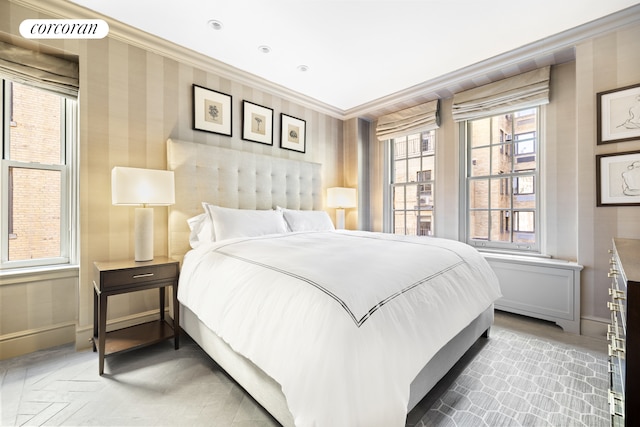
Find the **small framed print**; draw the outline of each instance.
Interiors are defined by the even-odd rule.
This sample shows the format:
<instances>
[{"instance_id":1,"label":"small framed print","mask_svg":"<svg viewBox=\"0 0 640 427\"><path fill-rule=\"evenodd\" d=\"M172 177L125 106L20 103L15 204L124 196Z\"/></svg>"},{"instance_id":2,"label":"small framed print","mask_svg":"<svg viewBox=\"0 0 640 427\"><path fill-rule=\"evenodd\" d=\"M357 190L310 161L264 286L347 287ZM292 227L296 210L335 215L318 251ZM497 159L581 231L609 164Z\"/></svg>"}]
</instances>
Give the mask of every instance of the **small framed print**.
<instances>
[{"instance_id":1,"label":"small framed print","mask_svg":"<svg viewBox=\"0 0 640 427\"><path fill-rule=\"evenodd\" d=\"M283 148L304 153L306 148L306 121L281 113L281 136L280 147Z\"/></svg>"},{"instance_id":2,"label":"small framed print","mask_svg":"<svg viewBox=\"0 0 640 427\"><path fill-rule=\"evenodd\" d=\"M193 84L193 129L219 134L227 136L232 136L232 97L229 95Z\"/></svg>"},{"instance_id":3,"label":"small framed print","mask_svg":"<svg viewBox=\"0 0 640 427\"><path fill-rule=\"evenodd\" d=\"M640 84L634 85L598 93L597 96L597 145L640 139Z\"/></svg>"},{"instance_id":4,"label":"small framed print","mask_svg":"<svg viewBox=\"0 0 640 427\"><path fill-rule=\"evenodd\" d=\"M245 100L243 100L243 114L242 139L245 140L269 145L273 145L273 109L255 104Z\"/></svg>"},{"instance_id":5,"label":"small framed print","mask_svg":"<svg viewBox=\"0 0 640 427\"><path fill-rule=\"evenodd\" d=\"M597 206L640 206L640 151L596 155L597 202Z\"/></svg>"}]
</instances>

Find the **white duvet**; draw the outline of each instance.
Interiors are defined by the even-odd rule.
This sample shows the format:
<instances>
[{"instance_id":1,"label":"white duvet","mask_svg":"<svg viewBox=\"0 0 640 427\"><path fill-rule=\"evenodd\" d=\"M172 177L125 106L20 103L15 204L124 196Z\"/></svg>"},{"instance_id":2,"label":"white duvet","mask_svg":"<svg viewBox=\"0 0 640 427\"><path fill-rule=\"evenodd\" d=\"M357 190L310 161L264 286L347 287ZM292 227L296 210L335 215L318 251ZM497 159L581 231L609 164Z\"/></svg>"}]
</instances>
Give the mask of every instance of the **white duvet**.
<instances>
[{"instance_id":1,"label":"white duvet","mask_svg":"<svg viewBox=\"0 0 640 427\"><path fill-rule=\"evenodd\" d=\"M236 239L204 244L186 254L181 271L178 298L237 352L247 357L281 385L297 427L393 427L405 426L410 384L429 359L445 344L500 297L499 285L493 272L480 254L470 246L451 240L351 231L293 233Z\"/></svg>"}]
</instances>

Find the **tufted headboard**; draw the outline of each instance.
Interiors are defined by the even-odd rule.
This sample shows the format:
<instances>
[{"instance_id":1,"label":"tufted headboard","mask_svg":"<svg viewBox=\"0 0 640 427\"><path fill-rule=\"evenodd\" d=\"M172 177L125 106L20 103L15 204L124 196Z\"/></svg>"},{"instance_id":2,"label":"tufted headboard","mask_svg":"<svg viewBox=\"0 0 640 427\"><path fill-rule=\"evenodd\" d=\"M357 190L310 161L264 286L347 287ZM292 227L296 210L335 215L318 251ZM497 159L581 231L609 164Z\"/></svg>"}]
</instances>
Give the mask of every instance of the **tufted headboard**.
<instances>
[{"instance_id":1,"label":"tufted headboard","mask_svg":"<svg viewBox=\"0 0 640 427\"><path fill-rule=\"evenodd\" d=\"M204 212L201 203L204 201L224 207L247 209L271 209L279 206L292 209L317 210L323 209L321 164L292 160L191 142L168 139L167 144L168 169L175 172L175 204L169 207L169 256L180 260L189 249L189 230L187 219Z\"/></svg>"}]
</instances>

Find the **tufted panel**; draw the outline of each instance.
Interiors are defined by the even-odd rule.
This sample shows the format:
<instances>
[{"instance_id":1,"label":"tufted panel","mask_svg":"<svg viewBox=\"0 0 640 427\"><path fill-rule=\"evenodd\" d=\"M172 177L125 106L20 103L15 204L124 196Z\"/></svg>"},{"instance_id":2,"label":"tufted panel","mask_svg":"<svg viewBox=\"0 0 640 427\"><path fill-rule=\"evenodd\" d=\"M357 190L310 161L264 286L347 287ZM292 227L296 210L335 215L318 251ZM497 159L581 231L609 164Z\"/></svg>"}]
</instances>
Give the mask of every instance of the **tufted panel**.
<instances>
[{"instance_id":1,"label":"tufted panel","mask_svg":"<svg viewBox=\"0 0 640 427\"><path fill-rule=\"evenodd\" d=\"M168 170L173 170L175 174L176 203L169 208L169 256L179 259L189 250L189 230L186 219L204 212L201 205L203 201L225 207L247 209L270 209L280 206L292 209L318 210L322 209L322 181L320 164L280 158L197 143L168 139L167 145Z\"/></svg>"}]
</instances>

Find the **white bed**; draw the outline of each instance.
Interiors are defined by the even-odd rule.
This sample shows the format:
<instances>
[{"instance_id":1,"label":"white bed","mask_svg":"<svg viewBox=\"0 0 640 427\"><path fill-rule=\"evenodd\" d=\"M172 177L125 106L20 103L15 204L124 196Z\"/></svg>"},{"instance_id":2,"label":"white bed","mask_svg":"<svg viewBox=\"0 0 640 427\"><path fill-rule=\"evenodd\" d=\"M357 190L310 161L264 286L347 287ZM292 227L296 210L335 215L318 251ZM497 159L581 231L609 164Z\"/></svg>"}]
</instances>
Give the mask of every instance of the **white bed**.
<instances>
[{"instance_id":1,"label":"white bed","mask_svg":"<svg viewBox=\"0 0 640 427\"><path fill-rule=\"evenodd\" d=\"M181 259L187 252L181 273L181 326L201 347L284 426L404 425L407 414L482 334L487 334L493 320L493 301L500 296L496 278L481 257L471 248L457 242L423 238L405 238L377 233L309 229L283 230L248 236L230 233L213 242L205 242L190 252L188 219L203 213L203 200L226 208L243 209L242 216L255 211L270 218L283 212L271 210L277 206L287 208L292 215L322 210L321 165L185 142L168 140L168 166L176 175L176 203L170 210L170 256ZM416 256L411 265L424 269L404 268L401 274L385 269L374 271L369 261L388 247L390 252L385 258L391 266ZM212 214L226 231L234 229L235 224ZM296 308L308 301L310 308L292 310L287 304L288 294ZM370 296L367 284L383 278ZM349 253L359 254L346 265L340 266ZM442 265L420 261L442 257ZM235 214L233 210L217 209L220 215ZM219 269L213 282L208 268ZM208 294L214 295L214 303L203 303ZM240 276L247 279L243 284L231 285ZM267 301L273 301L277 309L266 308ZM328 255L320 250L325 247L333 248ZM347 285L356 284L357 292ZM236 299L243 303L235 308Z\"/></svg>"}]
</instances>

